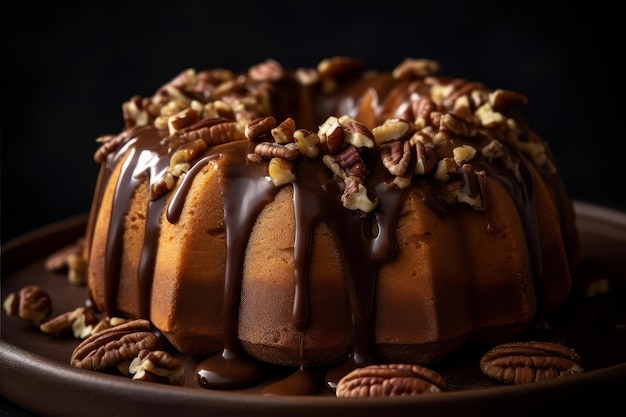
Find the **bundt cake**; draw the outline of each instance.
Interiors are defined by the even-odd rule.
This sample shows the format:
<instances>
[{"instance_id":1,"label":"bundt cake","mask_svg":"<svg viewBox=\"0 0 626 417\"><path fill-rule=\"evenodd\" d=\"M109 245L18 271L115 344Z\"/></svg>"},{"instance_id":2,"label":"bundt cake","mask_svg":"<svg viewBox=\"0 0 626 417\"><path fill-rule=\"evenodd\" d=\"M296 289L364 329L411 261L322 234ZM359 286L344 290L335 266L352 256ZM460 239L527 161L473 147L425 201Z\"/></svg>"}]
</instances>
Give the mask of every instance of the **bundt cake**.
<instances>
[{"instance_id":1,"label":"bundt cake","mask_svg":"<svg viewBox=\"0 0 626 417\"><path fill-rule=\"evenodd\" d=\"M200 385L239 387L252 375L255 363L335 369L338 375L367 363L434 364L467 343L500 343L518 338L536 319L556 310L570 293L571 273L580 259L572 205L548 145L529 126L517 109L528 102L522 94L440 74L440 64L426 59L407 59L390 72L367 71L357 58L335 57L321 61L316 68L285 69L276 60L263 61L241 74L225 69L185 70L150 97L135 96L123 104L124 128L121 134L102 136L94 158L101 166L86 235L85 256L88 261L88 288L95 307L110 316L146 318L183 354L208 358L197 367ZM212 376L226 370L225 362L241 365L229 384L211 383Z\"/></svg>"}]
</instances>

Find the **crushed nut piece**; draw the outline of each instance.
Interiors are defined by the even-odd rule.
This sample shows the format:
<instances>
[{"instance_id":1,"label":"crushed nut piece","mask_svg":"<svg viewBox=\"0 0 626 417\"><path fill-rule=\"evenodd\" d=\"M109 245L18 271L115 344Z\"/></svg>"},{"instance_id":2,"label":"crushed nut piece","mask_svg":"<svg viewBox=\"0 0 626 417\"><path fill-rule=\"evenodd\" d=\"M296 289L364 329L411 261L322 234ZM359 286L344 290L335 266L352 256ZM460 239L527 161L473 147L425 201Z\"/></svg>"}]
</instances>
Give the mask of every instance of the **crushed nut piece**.
<instances>
[{"instance_id":1,"label":"crushed nut piece","mask_svg":"<svg viewBox=\"0 0 626 417\"><path fill-rule=\"evenodd\" d=\"M158 351L143 350L138 353L137 357L133 359L128 368L129 373L133 375L133 380L137 380L163 382L174 385L184 385L184 369L180 361L163 351Z\"/></svg>"},{"instance_id":2,"label":"crushed nut piece","mask_svg":"<svg viewBox=\"0 0 626 417\"><path fill-rule=\"evenodd\" d=\"M293 182L296 178L293 172L293 162L284 159L279 157L275 157L270 160L268 167L268 172L271 179L273 183L276 187Z\"/></svg>"},{"instance_id":3,"label":"crushed nut piece","mask_svg":"<svg viewBox=\"0 0 626 417\"><path fill-rule=\"evenodd\" d=\"M319 152L319 147L320 139L317 133L304 129L299 129L294 132L293 137L298 148L301 154L311 158L315 158Z\"/></svg>"},{"instance_id":4,"label":"crushed nut piece","mask_svg":"<svg viewBox=\"0 0 626 417\"><path fill-rule=\"evenodd\" d=\"M8 316L13 317L17 317L26 321L30 321L37 326L51 314L52 310L52 302L48 293L40 287L36 285L29 285L24 287L17 293L10 293L6 298L3 304L4 309Z\"/></svg>"},{"instance_id":5,"label":"crushed nut piece","mask_svg":"<svg viewBox=\"0 0 626 417\"><path fill-rule=\"evenodd\" d=\"M378 146L391 141L402 139L407 133L411 127L409 123L401 119L388 119L382 124L372 129L372 133L375 139L375 142Z\"/></svg>"},{"instance_id":6,"label":"crushed nut piece","mask_svg":"<svg viewBox=\"0 0 626 417\"><path fill-rule=\"evenodd\" d=\"M285 144L293 141L293 137L295 130L295 121L291 118L287 118L280 124L276 128L271 129L271 133L276 143Z\"/></svg>"},{"instance_id":7,"label":"crushed nut piece","mask_svg":"<svg viewBox=\"0 0 626 417\"><path fill-rule=\"evenodd\" d=\"M342 194L341 199L343 206L351 210L360 210L366 213L368 213L375 209L379 201L378 197L375 197L373 201L369 198L366 187L361 182L360 178L354 176L350 176L344 179L345 187L344 193Z\"/></svg>"},{"instance_id":8,"label":"crushed nut piece","mask_svg":"<svg viewBox=\"0 0 626 417\"><path fill-rule=\"evenodd\" d=\"M87 282L87 260L82 257L84 256L77 254L71 254L68 258L68 281L74 285L84 286Z\"/></svg>"},{"instance_id":9,"label":"crushed nut piece","mask_svg":"<svg viewBox=\"0 0 626 417\"><path fill-rule=\"evenodd\" d=\"M45 267L47 271L54 272L65 272L68 268L68 259L70 255L78 255L82 254L84 248L85 240L81 237L74 243L65 246L49 255L45 261Z\"/></svg>"},{"instance_id":10,"label":"crushed nut piece","mask_svg":"<svg viewBox=\"0 0 626 417\"><path fill-rule=\"evenodd\" d=\"M414 78L422 78L440 73L440 64L436 61L428 59L423 59L407 58L393 70L392 75L395 79Z\"/></svg>"}]
</instances>

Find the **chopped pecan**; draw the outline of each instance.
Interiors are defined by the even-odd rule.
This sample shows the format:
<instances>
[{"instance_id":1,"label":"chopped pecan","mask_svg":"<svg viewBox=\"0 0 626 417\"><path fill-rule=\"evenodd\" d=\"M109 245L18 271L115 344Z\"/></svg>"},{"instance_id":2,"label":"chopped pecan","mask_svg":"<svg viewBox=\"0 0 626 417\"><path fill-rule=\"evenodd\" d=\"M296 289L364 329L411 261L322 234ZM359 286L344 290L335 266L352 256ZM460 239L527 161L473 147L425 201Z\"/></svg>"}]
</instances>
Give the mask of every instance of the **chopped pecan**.
<instances>
[{"instance_id":1,"label":"chopped pecan","mask_svg":"<svg viewBox=\"0 0 626 417\"><path fill-rule=\"evenodd\" d=\"M395 140L393 141L384 143L380 149L381 157L383 165L387 168L390 173L397 176L403 176L409 165L412 155L410 142L408 140L402 141Z\"/></svg>"},{"instance_id":2,"label":"chopped pecan","mask_svg":"<svg viewBox=\"0 0 626 417\"><path fill-rule=\"evenodd\" d=\"M471 123L457 115L450 113L441 114L439 121L439 127L440 131L445 132L450 132L458 136L471 137L476 135L477 131L476 127Z\"/></svg>"},{"instance_id":3,"label":"chopped pecan","mask_svg":"<svg viewBox=\"0 0 626 417\"><path fill-rule=\"evenodd\" d=\"M272 180L273 184L278 187L285 184L293 182L296 178L293 172L293 162L283 159L279 157L275 157L270 160L268 167L268 171L269 175Z\"/></svg>"},{"instance_id":4,"label":"chopped pecan","mask_svg":"<svg viewBox=\"0 0 626 417\"><path fill-rule=\"evenodd\" d=\"M489 103L485 103L476 110L475 114L479 119L483 127L493 127L506 121L505 117L500 113L494 110Z\"/></svg>"},{"instance_id":5,"label":"chopped pecan","mask_svg":"<svg viewBox=\"0 0 626 417\"><path fill-rule=\"evenodd\" d=\"M366 178L369 172L357 149L351 145L346 147L343 151L335 155L324 155L323 161L327 167L328 167L338 176L345 179L347 177L354 176L362 179Z\"/></svg>"},{"instance_id":6,"label":"chopped pecan","mask_svg":"<svg viewBox=\"0 0 626 417\"><path fill-rule=\"evenodd\" d=\"M272 115L267 117L260 117L248 123L245 128L245 137L249 140L256 140L261 138L271 133L272 129L276 128L276 120Z\"/></svg>"},{"instance_id":7,"label":"chopped pecan","mask_svg":"<svg viewBox=\"0 0 626 417\"><path fill-rule=\"evenodd\" d=\"M348 117L344 116L338 119L344 131L344 138L347 143L352 145L357 148L365 147L368 148L372 148L375 143L375 138L373 134L366 126L359 122Z\"/></svg>"},{"instance_id":8,"label":"chopped pecan","mask_svg":"<svg viewBox=\"0 0 626 417\"><path fill-rule=\"evenodd\" d=\"M212 125L209 129L209 133L207 143L210 145L215 145L230 142L242 140L244 139L244 134L240 131L236 122L225 122Z\"/></svg>"},{"instance_id":9,"label":"chopped pecan","mask_svg":"<svg viewBox=\"0 0 626 417\"><path fill-rule=\"evenodd\" d=\"M287 118L275 128L271 129L271 133L276 143L285 144L293 141L293 136L296 128L295 122L292 118Z\"/></svg>"},{"instance_id":10,"label":"chopped pecan","mask_svg":"<svg viewBox=\"0 0 626 417\"><path fill-rule=\"evenodd\" d=\"M133 359L143 349L154 350L158 344L158 338L151 330L150 323L143 319L137 319L120 324L93 334L78 345L73 352L69 363L75 367L94 370L102 370L113 367L122 362Z\"/></svg>"},{"instance_id":11,"label":"chopped pecan","mask_svg":"<svg viewBox=\"0 0 626 417\"><path fill-rule=\"evenodd\" d=\"M98 143L101 143L100 147L95 151L94 158L95 162L100 163L105 162L108 155L114 151L128 138L124 133L117 135L107 135L99 137L97 140Z\"/></svg>"},{"instance_id":12,"label":"chopped pecan","mask_svg":"<svg viewBox=\"0 0 626 417\"><path fill-rule=\"evenodd\" d=\"M40 330L45 333L50 334L62 334L71 330L75 338L84 339L89 336L90 336L94 327L99 322L93 310L83 307L79 307L74 310L64 313L45 322L40 325Z\"/></svg>"},{"instance_id":13,"label":"chopped pecan","mask_svg":"<svg viewBox=\"0 0 626 417\"><path fill-rule=\"evenodd\" d=\"M360 71L363 65L361 61L350 57L342 56L335 56L323 60L318 64L317 69L320 77L325 78L336 78L342 76L349 75Z\"/></svg>"},{"instance_id":14,"label":"chopped pecan","mask_svg":"<svg viewBox=\"0 0 626 417\"><path fill-rule=\"evenodd\" d=\"M393 70L392 75L395 79L418 78L422 78L439 73L441 67L438 61L427 59L423 59L407 58Z\"/></svg>"},{"instance_id":15,"label":"chopped pecan","mask_svg":"<svg viewBox=\"0 0 626 417\"><path fill-rule=\"evenodd\" d=\"M296 144L301 154L309 157L314 158L318 155L319 151L319 147L320 139L317 133L310 131L306 129L299 129L294 132L293 137Z\"/></svg>"},{"instance_id":16,"label":"chopped pecan","mask_svg":"<svg viewBox=\"0 0 626 417\"><path fill-rule=\"evenodd\" d=\"M255 146L254 153L263 157L263 158L270 159L276 157L278 157L288 161L292 161L298 158L300 154L298 150L297 146L282 145L274 142L261 142Z\"/></svg>"},{"instance_id":17,"label":"chopped pecan","mask_svg":"<svg viewBox=\"0 0 626 417\"><path fill-rule=\"evenodd\" d=\"M138 353L137 357L133 359L128 368L133 380L139 380L153 382L163 382L175 385L184 385L184 369L180 361L164 351L152 351L144 349Z\"/></svg>"},{"instance_id":18,"label":"chopped pecan","mask_svg":"<svg viewBox=\"0 0 626 417\"><path fill-rule=\"evenodd\" d=\"M493 138L488 144L484 146L481 150L482 155L486 157L490 160L502 157L504 154L504 147L501 142Z\"/></svg>"},{"instance_id":19,"label":"chopped pecan","mask_svg":"<svg viewBox=\"0 0 626 417\"><path fill-rule=\"evenodd\" d=\"M68 258L68 279L70 283L81 286L86 284L87 280L87 268L88 264L86 259L80 254L71 254Z\"/></svg>"},{"instance_id":20,"label":"chopped pecan","mask_svg":"<svg viewBox=\"0 0 626 417\"><path fill-rule=\"evenodd\" d=\"M494 347L484 354L480 361L481 371L487 376L500 382L512 384L520 384L567 377L584 372L579 354L572 349L560 344L536 341L516 342L502 344Z\"/></svg>"},{"instance_id":21,"label":"chopped pecan","mask_svg":"<svg viewBox=\"0 0 626 417\"><path fill-rule=\"evenodd\" d=\"M437 165L437 156L434 150L434 146L430 143L425 143L420 140L415 140L416 161L415 168L415 173L423 175L427 174L433 171Z\"/></svg>"},{"instance_id":22,"label":"chopped pecan","mask_svg":"<svg viewBox=\"0 0 626 417\"><path fill-rule=\"evenodd\" d=\"M45 267L47 271L54 272L65 272L68 268L68 259L70 255L81 255L84 248L84 238L81 237L74 243L65 246L49 255L45 261Z\"/></svg>"},{"instance_id":23,"label":"chopped pecan","mask_svg":"<svg viewBox=\"0 0 626 417\"><path fill-rule=\"evenodd\" d=\"M248 74L251 79L257 81L269 81L274 82L280 80L284 75L284 70L280 63L272 59L268 59L263 62L253 66L249 68Z\"/></svg>"},{"instance_id":24,"label":"chopped pecan","mask_svg":"<svg viewBox=\"0 0 626 417\"><path fill-rule=\"evenodd\" d=\"M459 167L468 162L472 160L475 156L477 152L475 148L470 145L461 145L453 148L453 156L454 160Z\"/></svg>"},{"instance_id":25,"label":"chopped pecan","mask_svg":"<svg viewBox=\"0 0 626 417\"><path fill-rule=\"evenodd\" d=\"M327 149L330 154L335 154L339 152L343 149L345 142L344 138L345 136L344 131L340 124L338 120L336 120L325 130L326 144Z\"/></svg>"},{"instance_id":26,"label":"chopped pecan","mask_svg":"<svg viewBox=\"0 0 626 417\"><path fill-rule=\"evenodd\" d=\"M399 364L393 364L372 365L354 370L342 378L338 383L336 389L336 396L343 398L355 398L389 396L419 395L430 393L439 393L448 389L447 383L439 373L419 365Z\"/></svg>"},{"instance_id":27,"label":"chopped pecan","mask_svg":"<svg viewBox=\"0 0 626 417\"><path fill-rule=\"evenodd\" d=\"M349 176L344 179L345 188L341 198L343 206L351 210L360 210L366 213L368 213L375 209L379 201L377 196L373 200L369 198L367 188L362 183L360 178L353 176Z\"/></svg>"},{"instance_id":28,"label":"chopped pecan","mask_svg":"<svg viewBox=\"0 0 626 417\"><path fill-rule=\"evenodd\" d=\"M436 105L430 97L422 95L417 95L414 97L412 97L410 103L414 119L414 122L419 129L425 127L430 120L430 114L437 109Z\"/></svg>"},{"instance_id":29,"label":"chopped pecan","mask_svg":"<svg viewBox=\"0 0 626 417\"><path fill-rule=\"evenodd\" d=\"M451 175L455 174L458 169L458 165L454 159L449 157L447 157L438 161L436 166L435 177L442 182L445 182L449 180Z\"/></svg>"},{"instance_id":30,"label":"chopped pecan","mask_svg":"<svg viewBox=\"0 0 626 417\"><path fill-rule=\"evenodd\" d=\"M508 90L501 89L497 89L489 94L489 102L494 110L501 112L506 112L515 108L523 106L527 104L527 97L519 93Z\"/></svg>"},{"instance_id":31,"label":"chopped pecan","mask_svg":"<svg viewBox=\"0 0 626 417\"><path fill-rule=\"evenodd\" d=\"M381 125L377 126L372 129L372 133L378 146L388 142L402 139L406 135L412 134L411 125L403 119L388 119Z\"/></svg>"},{"instance_id":32,"label":"chopped pecan","mask_svg":"<svg viewBox=\"0 0 626 417\"><path fill-rule=\"evenodd\" d=\"M190 126L199 121L200 117L199 112L192 108L186 108L168 118L168 126L169 134L173 134L178 131L182 129Z\"/></svg>"},{"instance_id":33,"label":"chopped pecan","mask_svg":"<svg viewBox=\"0 0 626 417\"><path fill-rule=\"evenodd\" d=\"M52 309L52 302L48 293L40 287L36 285L29 285L24 287L17 293L10 293L6 298L3 304L4 309L8 316L13 317L17 317L24 320L30 321L39 326L43 320L50 316Z\"/></svg>"},{"instance_id":34,"label":"chopped pecan","mask_svg":"<svg viewBox=\"0 0 626 417\"><path fill-rule=\"evenodd\" d=\"M172 155L170 159L170 168L173 168L177 165L183 163L188 163L199 157L208 147L207 142L203 139L200 138L186 143L179 147Z\"/></svg>"}]
</instances>

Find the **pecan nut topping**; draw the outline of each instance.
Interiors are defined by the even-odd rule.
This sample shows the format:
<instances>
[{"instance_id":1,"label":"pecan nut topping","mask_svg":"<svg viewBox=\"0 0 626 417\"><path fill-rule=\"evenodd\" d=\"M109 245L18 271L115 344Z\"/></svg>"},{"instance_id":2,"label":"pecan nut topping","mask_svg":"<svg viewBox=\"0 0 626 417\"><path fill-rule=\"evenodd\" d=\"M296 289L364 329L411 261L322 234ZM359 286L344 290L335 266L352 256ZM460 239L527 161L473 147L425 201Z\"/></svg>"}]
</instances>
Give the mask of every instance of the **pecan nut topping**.
<instances>
[{"instance_id":1,"label":"pecan nut topping","mask_svg":"<svg viewBox=\"0 0 626 417\"><path fill-rule=\"evenodd\" d=\"M390 364L388 365L373 365L357 369L344 376L337 384L336 395L341 398L357 398L383 396L402 396L441 392L447 390L447 384L443 377L435 371L419 365L401 364Z\"/></svg>"},{"instance_id":2,"label":"pecan nut topping","mask_svg":"<svg viewBox=\"0 0 626 417\"><path fill-rule=\"evenodd\" d=\"M137 356L140 351L145 349L152 350L158 346L158 337L152 333L149 321L142 319L137 319L120 324L93 334L76 347L70 359L70 365L83 369L102 370L115 366L122 362L131 360Z\"/></svg>"},{"instance_id":3,"label":"pecan nut topping","mask_svg":"<svg viewBox=\"0 0 626 417\"><path fill-rule=\"evenodd\" d=\"M529 341L531 342L515 342L502 344L494 347L482 356L480 363L481 371L487 376L498 381L510 384L520 384L560 378L578 374L584 372L579 354L570 348L559 344L547 342Z\"/></svg>"}]
</instances>

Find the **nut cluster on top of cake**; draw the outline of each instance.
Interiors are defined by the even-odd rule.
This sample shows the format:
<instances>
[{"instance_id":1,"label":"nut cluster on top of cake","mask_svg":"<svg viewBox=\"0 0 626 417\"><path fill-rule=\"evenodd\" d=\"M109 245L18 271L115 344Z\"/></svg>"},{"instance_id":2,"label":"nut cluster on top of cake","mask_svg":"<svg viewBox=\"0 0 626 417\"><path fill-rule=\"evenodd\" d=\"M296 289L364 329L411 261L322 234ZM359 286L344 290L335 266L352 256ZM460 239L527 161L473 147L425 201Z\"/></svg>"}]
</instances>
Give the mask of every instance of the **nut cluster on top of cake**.
<instances>
[{"instance_id":1,"label":"nut cluster on top of cake","mask_svg":"<svg viewBox=\"0 0 626 417\"><path fill-rule=\"evenodd\" d=\"M95 161L101 162L127 140L135 128L150 125L167 132L163 140L171 155L169 167L150 185L150 199L156 199L173 189L178 179L186 173L208 148L227 142L245 140L259 142L249 159L255 162L268 161L268 176L277 187L296 180L294 161L301 157L317 158L319 154L330 171L346 183L342 201L346 208L368 212L374 210L378 203L377 197L364 184L370 171L363 155L376 152L391 176L390 187L408 188L415 177L434 178L442 184L430 205L443 213L447 204L462 202L482 211L488 206L488 197L484 191L485 165L495 166L521 181L518 163L507 148L508 143L522 150L542 175L548 177L556 172L545 142L527 128L523 121L510 112L527 103L526 96L505 89L489 90L480 83L436 75L441 68L437 62L426 59L407 59L391 72L394 79L410 81L408 105L398 108L393 115L382 120L375 92L366 92L356 113L330 116L319 125L317 131L299 127L292 116L279 121L272 113L272 94L274 85L287 77L293 77L303 86L315 86L325 93L333 93L338 80L362 70L360 61L345 56L322 60L317 68L300 68L292 73L285 71L277 61L269 60L251 67L247 73L238 75L229 70L215 69L198 72L188 68L147 99L136 95L122 105L127 130L118 135L107 135L98 139L102 144L95 154ZM449 146L453 142L462 144Z\"/></svg>"}]
</instances>

